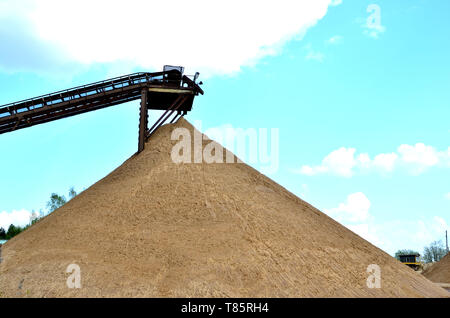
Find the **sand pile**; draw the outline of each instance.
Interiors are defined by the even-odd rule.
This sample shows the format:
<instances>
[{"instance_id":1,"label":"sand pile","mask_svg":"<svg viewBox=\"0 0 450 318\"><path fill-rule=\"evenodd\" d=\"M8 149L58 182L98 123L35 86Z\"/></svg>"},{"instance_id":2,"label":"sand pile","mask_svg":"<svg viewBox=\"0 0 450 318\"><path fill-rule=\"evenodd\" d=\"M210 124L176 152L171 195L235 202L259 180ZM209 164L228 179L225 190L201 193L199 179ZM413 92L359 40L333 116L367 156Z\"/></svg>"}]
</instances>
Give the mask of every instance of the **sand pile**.
<instances>
[{"instance_id":1,"label":"sand pile","mask_svg":"<svg viewBox=\"0 0 450 318\"><path fill-rule=\"evenodd\" d=\"M182 118L177 124L163 126L154 134L143 152L130 158L120 167L34 226L7 242L2 249L3 261L0 265L0 291L3 296L29 296L36 297L73 296L94 297L98 296L193 297L211 296L252 297L308 297L331 296L343 297L402 296L448 296L447 292L355 234L246 164L174 164L170 155L174 143L170 137L174 127L194 128ZM368 267L371 263L381 266L381 289L369 289L366 284ZM81 289L69 289L66 284L69 274L65 273L69 264L77 264L81 270Z\"/></svg>"},{"instance_id":2,"label":"sand pile","mask_svg":"<svg viewBox=\"0 0 450 318\"><path fill-rule=\"evenodd\" d=\"M437 283L443 283L450 284L450 253L447 254L447 255L443 257L440 261L434 264L430 267L425 270L422 274L430 280Z\"/></svg>"}]
</instances>

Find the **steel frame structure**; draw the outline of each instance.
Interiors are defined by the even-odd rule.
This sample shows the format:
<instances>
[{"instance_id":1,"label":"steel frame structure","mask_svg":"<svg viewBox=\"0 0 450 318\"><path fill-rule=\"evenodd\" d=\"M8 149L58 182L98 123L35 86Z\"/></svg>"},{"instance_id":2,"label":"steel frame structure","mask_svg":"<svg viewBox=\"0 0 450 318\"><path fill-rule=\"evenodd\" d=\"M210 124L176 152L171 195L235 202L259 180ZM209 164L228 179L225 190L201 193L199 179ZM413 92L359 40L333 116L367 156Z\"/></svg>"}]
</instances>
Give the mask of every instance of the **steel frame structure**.
<instances>
[{"instance_id":1,"label":"steel frame structure","mask_svg":"<svg viewBox=\"0 0 450 318\"><path fill-rule=\"evenodd\" d=\"M136 73L110 79L86 85L76 87L0 106L0 134L6 133L44 123L116 105L141 98L140 109L138 153L144 149L145 142L152 133L159 127L177 110L177 114L172 121L179 115L185 114L192 109L194 97L205 92L192 80L177 69L171 69L167 71L151 73L147 72ZM149 130L148 128L148 113L149 109L167 110Z\"/></svg>"}]
</instances>

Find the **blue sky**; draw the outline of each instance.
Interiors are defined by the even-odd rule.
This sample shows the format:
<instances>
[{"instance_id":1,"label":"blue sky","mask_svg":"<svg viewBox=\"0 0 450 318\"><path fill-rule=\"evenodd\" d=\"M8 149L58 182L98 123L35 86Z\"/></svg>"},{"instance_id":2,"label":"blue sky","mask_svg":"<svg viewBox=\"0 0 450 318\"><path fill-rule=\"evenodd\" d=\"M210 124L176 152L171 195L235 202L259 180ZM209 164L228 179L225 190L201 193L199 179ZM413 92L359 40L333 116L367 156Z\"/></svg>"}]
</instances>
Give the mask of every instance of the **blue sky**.
<instances>
[{"instance_id":1,"label":"blue sky","mask_svg":"<svg viewBox=\"0 0 450 318\"><path fill-rule=\"evenodd\" d=\"M27 0L29 11L9 0L0 1L0 104L35 96L131 72L160 70L164 64L185 65L189 74L200 70L205 95L196 99L194 109L186 118L192 122L201 120L203 129L225 125L244 128L279 128L279 169L271 178L389 253L405 247L422 251L432 240L443 239L450 220L450 45L450 21L446 18L450 8L449 1L402 0L394 1L249 1L245 6L233 1L218 8L211 4L185 8L182 19L192 22L196 35L188 44L175 25L152 33L159 21L131 29L134 23L127 23L121 41L110 34L116 18L132 21L139 20L122 7L113 8L98 21L83 10L84 1L56 4L51 1L38 2ZM0 225L14 220L25 222L30 211L43 209L51 192L66 194L71 186L83 190L105 176L135 152L137 145L138 101L1 135ZM60 12L77 11L84 16L82 27ZM100 29L92 35L88 26ZM164 12L164 4L153 3ZM184 44L182 51L174 43ZM62 34L74 35L63 40ZM126 38L127 30L134 33Z\"/></svg>"}]
</instances>

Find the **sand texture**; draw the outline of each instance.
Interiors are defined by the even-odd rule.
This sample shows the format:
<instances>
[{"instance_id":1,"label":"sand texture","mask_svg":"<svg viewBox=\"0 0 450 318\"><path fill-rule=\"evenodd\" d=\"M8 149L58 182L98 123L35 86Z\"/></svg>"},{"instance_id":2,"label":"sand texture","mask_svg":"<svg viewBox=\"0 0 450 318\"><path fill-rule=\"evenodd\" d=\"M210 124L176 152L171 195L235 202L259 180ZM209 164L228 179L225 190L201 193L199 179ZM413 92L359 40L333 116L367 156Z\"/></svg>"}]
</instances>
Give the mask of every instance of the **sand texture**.
<instances>
[{"instance_id":1,"label":"sand texture","mask_svg":"<svg viewBox=\"0 0 450 318\"><path fill-rule=\"evenodd\" d=\"M424 269L423 275L433 282L450 284L450 253L447 254L447 255L443 257L440 261L434 264L425 270Z\"/></svg>"},{"instance_id":2,"label":"sand texture","mask_svg":"<svg viewBox=\"0 0 450 318\"><path fill-rule=\"evenodd\" d=\"M170 140L173 127L193 128L186 120L180 119L177 123L162 126L149 140L144 151L132 157L107 176L54 212L3 245L0 269L0 295L4 297L449 297L447 292L374 246L246 164L240 163L209 164L205 163L177 164L172 162L170 154L175 141ZM381 288L369 289L365 283L369 274L365 271L370 264L378 264L381 269ZM81 289L67 288L67 266L73 263L79 265L81 272Z\"/></svg>"}]
</instances>

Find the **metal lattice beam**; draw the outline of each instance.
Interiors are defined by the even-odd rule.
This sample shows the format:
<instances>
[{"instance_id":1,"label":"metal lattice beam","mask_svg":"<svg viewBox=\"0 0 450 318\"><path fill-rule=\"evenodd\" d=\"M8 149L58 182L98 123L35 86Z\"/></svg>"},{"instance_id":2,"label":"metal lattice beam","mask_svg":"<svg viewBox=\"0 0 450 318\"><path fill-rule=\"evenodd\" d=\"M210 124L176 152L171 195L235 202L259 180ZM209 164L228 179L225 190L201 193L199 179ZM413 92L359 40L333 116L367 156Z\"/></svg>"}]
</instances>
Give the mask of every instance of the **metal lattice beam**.
<instances>
[{"instance_id":1,"label":"metal lattice beam","mask_svg":"<svg viewBox=\"0 0 450 318\"><path fill-rule=\"evenodd\" d=\"M203 94L203 90L192 80L176 68L161 72L147 73L136 73L77 87L0 106L0 134L6 133L44 123L69 117L135 100L141 98L140 109L138 153L144 149L146 139L176 111L185 113L191 110L194 98L199 94ZM165 114L148 130L148 113L149 109L165 110Z\"/></svg>"}]
</instances>

